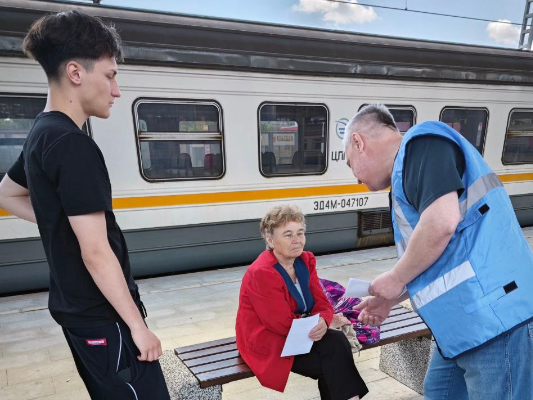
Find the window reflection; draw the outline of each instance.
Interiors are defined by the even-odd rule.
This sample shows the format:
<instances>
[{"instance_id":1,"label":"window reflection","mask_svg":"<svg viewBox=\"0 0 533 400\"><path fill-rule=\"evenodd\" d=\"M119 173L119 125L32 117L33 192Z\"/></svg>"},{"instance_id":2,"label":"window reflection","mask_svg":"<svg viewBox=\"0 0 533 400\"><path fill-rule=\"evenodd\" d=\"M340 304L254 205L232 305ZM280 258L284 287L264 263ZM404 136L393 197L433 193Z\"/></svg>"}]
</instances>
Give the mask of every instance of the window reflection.
<instances>
[{"instance_id":1,"label":"window reflection","mask_svg":"<svg viewBox=\"0 0 533 400\"><path fill-rule=\"evenodd\" d=\"M327 116L327 108L321 105L294 105L264 104L260 109L260 164L261 172L266 176L311 174L324 173L326 166L326 146L328 133Z\"/></svg>"}]
</instances>

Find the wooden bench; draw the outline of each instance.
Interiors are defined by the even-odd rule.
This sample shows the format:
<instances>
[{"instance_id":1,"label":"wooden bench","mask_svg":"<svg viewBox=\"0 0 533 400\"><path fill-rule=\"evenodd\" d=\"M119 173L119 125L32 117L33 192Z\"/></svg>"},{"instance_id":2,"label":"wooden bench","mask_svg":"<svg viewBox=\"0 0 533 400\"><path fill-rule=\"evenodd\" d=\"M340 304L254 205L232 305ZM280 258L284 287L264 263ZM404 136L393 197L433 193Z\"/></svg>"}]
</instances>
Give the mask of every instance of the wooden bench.
<instances>
[{"instance_id":1,"label":"wooden bench","mask_svg":"<svg viewBox=\"0 0 533 400\"><path fill-rule=\"evenodd\" d=\"M176 348L175 353L179 358L198 380L201 388L205 388L255 376L239 354L236 344L236 338L232 337L194 345ZM418 337L427 336L431 334L427 327L416 313L398 305L393 308L389 316L384 322L381 328L381 339L376 345L362 345L364 350Z\"/></svg>"}]
</instances>

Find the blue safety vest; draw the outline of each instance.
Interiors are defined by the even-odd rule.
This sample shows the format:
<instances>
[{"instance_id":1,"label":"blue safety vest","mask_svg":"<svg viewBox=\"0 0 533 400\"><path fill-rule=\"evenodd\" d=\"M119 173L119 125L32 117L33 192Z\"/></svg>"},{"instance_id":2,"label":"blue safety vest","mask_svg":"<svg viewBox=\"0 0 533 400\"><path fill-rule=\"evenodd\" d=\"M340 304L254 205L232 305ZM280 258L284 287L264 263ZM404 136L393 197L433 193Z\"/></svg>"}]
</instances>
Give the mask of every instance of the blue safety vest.
<instances>
[{"instance_id":1,"label":"blue safety vest","mask_svg":"<svg viewBox=\"0 0 533 400\"><path fill-rule=\"evenodd\" d=\"M475 148L455 130L442 122L424 122L410 129L404 136L395 161L392 174L392 213L394 237L400 259L421 216L406 198L403 185L403 173L406 144L415 137L423 135L438 135L451 140L459 146L464 154L466 167L462 179L465 189L459 200L461 220L450 242L438 260L424 272L407 285L413 306L431 330L444 357L453 358L488 341L533 317L533 254L524 237L515 215L510 199L497 175L493 172Z\"/></svg>"}]
</instances>

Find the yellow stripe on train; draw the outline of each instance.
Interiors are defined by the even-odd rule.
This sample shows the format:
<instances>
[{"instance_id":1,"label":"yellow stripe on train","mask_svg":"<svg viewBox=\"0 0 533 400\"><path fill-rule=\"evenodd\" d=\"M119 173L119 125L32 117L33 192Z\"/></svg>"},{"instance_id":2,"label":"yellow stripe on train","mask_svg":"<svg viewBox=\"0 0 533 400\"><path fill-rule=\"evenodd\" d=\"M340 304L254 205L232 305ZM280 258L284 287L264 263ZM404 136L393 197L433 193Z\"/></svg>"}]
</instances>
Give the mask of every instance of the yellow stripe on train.
<instances>
[{"instance_id":1,"label":"yellow stripe on train","mask_svg":"<svg viewBox=\"0 0 533 400\"><path fill-rule=\"evenodd\" d=\"M172 195L168 196L121 198L117 198L113 199L113 209L142 208L172 206L183 205L206 204L255 201L294 198L337 195L370 192L365 185L338 185L336 186L326 186L282 189L271 189L252 191L219 192L213 193Z\"/></svg>"},{"instance_id":2,"label":"yellow stripe on train","mask_svg":"<svg viewBox=\"0 0 533 400\"><path fill-rule=\"evenodd\" d=\"M185 194L161 196L118 198L113 198L113 209L120 209L148 208L161 207L191 205L225 203L281 199L339 195L370 192L365 185L349 185L323 186L313 187L257 190L253 191L242 191L190 194ZM533 181L533 173L524 173L522 174L514 174L498 175L502 182L510 182ZM9 216L10 214L4 210L0 209L0 216Z\"/></svg>"}]
</instances>

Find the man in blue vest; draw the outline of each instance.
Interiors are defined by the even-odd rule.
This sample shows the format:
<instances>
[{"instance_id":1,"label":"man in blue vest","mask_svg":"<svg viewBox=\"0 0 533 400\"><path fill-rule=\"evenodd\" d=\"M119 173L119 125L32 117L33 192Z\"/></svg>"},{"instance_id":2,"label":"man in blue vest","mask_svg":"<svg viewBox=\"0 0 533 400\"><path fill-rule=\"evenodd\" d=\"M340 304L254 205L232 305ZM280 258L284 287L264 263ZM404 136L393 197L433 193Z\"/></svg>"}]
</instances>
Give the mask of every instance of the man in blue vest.
<instances>
[{"instance_id":1,"label":"man in blue vest","mask_svg":"<svg viewBox=\"0 0 533 400\"><path fill-rule=\"evenodd\" d=\"M515 216L510 200L501 182L474 147L456 131L441 122L425 122L413 127L402 138L391 115L384 105L375 104L362 108L346 126L344 142L348 164L360 183L365 183L371 191L391 189L391 212L395 241L399 258L394 268L373 280L369 291L372 296L357 307L361 310L360 321L378 326L389 314L391 307L409 296L414 307L432 331L437 347L425 379L424 390L426 400L533 400L533 256Z\"/></svg>"}]
</instances>

